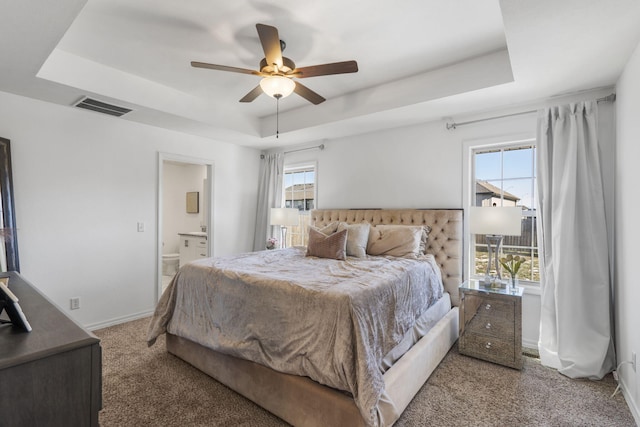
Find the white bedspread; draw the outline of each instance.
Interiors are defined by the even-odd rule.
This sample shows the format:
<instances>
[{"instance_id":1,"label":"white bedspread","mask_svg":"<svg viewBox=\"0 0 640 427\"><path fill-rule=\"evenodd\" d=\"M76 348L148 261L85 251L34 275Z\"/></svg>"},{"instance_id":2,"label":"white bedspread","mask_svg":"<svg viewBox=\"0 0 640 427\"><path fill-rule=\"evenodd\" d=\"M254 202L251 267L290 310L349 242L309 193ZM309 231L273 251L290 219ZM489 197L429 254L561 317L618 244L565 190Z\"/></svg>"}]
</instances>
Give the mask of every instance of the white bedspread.
<instances>
[{"instance_id":1,"label":"white bedspread","mask_svg":"<svg viewBox=\"0 0 640 427\"><path fill-rule=\"evenodd\" d=\"M158 335L167 331L223 353L257 362L281 372L309 377L322 384L351 393L365 420L370 425L378 425L377 404L384 387L380 366L384 355L396 346L416 321L443 293L440 271L431 255L417 260L387 257L348 258L346 262L305 256L302 247L282 250L262 251L227 257L203 259L183 266L162 296L151 323L148 336L149 345L153 344Z\"/></svg>"}]
</instances>

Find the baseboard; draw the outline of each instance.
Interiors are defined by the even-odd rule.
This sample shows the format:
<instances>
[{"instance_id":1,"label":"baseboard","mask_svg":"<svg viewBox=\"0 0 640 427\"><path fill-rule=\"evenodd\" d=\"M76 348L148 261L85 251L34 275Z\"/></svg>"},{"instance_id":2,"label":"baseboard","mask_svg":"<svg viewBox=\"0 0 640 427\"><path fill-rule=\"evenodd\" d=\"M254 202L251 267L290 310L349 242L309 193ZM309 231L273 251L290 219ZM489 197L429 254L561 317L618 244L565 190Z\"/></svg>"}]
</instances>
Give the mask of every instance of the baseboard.
<instances>
[{"instance_id":1,"label":"baseboard","mask_svg":"<svg viewBox=\"0 0 640 427\"><path fill-rule=\"evenodd\" d=\"M538 359L540 358L539 352L537 348L533 348L525 346L523 346L522 349L522 354L525 356Z\"/></svg>"},{"instance_id":2,"label":"baseboard","mask_svg":"<svg viewBox=\"0 0 640 427\"><path fill-rule=\"evenodd\" d=\"M640 426L640 409L637 404L632 398L628 390L623 378L621 376L620 380L621 390L632 415L637 425Z\"/></svg>"},{"instance_id":3,"label":"baseboard","mask_svg":"<svg viewBox=\"0 0 640 427\"><path fill-rule=\"evenodd\" d=\"M154 309L142 312L111 319L106 321L105 321L92 324L84 325L85 328L92 331L112 326L131 321L150 316L154 313Z\"/></svg>"}]
</instances>

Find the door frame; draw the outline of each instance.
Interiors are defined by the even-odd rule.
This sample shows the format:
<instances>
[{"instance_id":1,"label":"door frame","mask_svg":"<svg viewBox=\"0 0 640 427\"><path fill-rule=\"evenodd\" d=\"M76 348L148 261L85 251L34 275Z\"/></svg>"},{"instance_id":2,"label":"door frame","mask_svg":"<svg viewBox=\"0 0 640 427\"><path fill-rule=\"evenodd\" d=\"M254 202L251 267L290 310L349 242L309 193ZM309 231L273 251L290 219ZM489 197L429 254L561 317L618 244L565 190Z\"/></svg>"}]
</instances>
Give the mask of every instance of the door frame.
<instances>
[{"instance_id":1,"label":"door frame","mask_svg":"<svg viewBox=\"0 0 640 427\"><path fill-rule=\"evenodd\" d=\"M163 220L163 170L165 161L171 161L195 165L202 165L206 167L206 185L203 191L207 196L208 203L205 221L207 229L207 256L213 256L213 238L214 234L212 229L214 214L214 161L210 159L186 156L178 154L165 152L158 152L157 196L156 213L156 286L156 301L159 300L162 294L162 250L163 234L162 230Z\"/></svg>"}]
</instances>

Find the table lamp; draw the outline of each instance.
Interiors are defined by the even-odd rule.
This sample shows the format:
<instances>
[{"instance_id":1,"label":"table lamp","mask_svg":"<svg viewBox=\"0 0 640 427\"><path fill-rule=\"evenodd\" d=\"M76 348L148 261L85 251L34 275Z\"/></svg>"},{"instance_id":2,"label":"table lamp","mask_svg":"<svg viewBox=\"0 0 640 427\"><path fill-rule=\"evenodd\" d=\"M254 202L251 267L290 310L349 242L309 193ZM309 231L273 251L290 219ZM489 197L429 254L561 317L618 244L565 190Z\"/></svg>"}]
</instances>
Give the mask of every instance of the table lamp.
<instances>
[{"instance_id":1,"label":"table lamp","mask_svg":"<svg viewBox=\"0 0 640 427\"><path fill-rule=\"evenodd\" d=\"M281 247L284 248L286 247L286 236L287 226L297 226L299 223L299 210L295 208L271 208L270 219L270 224L273 226L281 226Z\"/></svg>"},{"instance_id":2,"label":"table lamp","mask_svg":"<svg viewBox=\"0 0 640 427\"><path fill-rule=\"evenodd\" d=\"M486 243L488 248L488 263L484 283L491 283L490 273L492 265L492 256L495 264L496 276L499 281L501 278L499 256L501 246L504 235L521 236L522 212L522 207L481 207L471 206L469 213L469 225L470 233L475 234L484 234Z\"/></svg>"}]
</instances>

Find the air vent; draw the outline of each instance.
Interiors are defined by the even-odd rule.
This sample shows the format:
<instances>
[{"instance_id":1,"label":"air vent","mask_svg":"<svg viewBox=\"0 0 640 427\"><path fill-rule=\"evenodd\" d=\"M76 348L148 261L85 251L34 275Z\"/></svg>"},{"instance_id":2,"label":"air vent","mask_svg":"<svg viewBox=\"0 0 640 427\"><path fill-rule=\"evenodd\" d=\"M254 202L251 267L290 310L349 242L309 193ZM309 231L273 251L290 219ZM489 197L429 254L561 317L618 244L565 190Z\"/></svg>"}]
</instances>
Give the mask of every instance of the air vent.
<instances>
[{"instance_id":1,"label":"air vent","mask_svg":"<svg viewBox=\"0 0 640 427\"><path fill-rule=\"evenodd\" d=\"M126 108L110 104L90 98L85 97L79 101L75 105L76 107L91 110L97 112L114 116L119 117L133 110Z\"/></svg>"}]
</instances>

